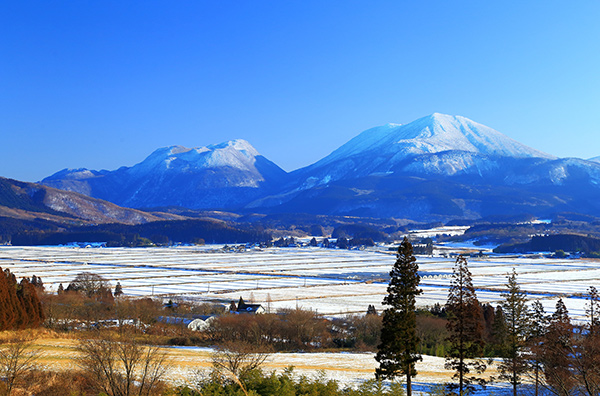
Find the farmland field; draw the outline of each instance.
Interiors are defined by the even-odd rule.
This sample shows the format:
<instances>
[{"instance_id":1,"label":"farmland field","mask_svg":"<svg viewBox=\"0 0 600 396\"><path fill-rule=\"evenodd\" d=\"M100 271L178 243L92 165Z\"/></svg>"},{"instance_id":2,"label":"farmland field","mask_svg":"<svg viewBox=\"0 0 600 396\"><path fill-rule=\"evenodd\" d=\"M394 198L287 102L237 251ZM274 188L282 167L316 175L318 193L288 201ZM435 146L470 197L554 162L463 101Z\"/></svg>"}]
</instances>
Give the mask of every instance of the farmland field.
<instances>
[{"instance_id":1,"label":"farmland field","mask_svg":"<svg viewBox=\"0 0 600 396\"><path fill-rule=\"evenodd\" d=\"M241 297L262 304L269 310L299 307L315 310L327 316L337 316L365 312L370 303L379 310L386 291L389 271L395 260L395 253L385 246L361 250L347 250L316 248L225 249L221 246L186 246L162 248L98 248L1 246L0 251L0 267L9 269L18 277L41 276L47 290L56 290L61 283L66 287L78 273L85 271L100 274L114 285L120 281L126 296L152 296L165 299L226 303ZM540 299L548 312L552 312L557 298L563 297L572 317L580 320L585 314L585 300L582 296L590 285L600 287L600 261L584 259L550 259L539 256L486 256L469 258L469 266L480 301L496 303L505 289L506 275L515 267L521 285L532 299ZM372 376L376 364L372 353L277 353L270 357L265 368L279 370L294 364L298 374L317 375L321 369L328 378L335 378L345 385L355 385ZM433 257L418 256L423 294L417 298L420 306L445 303L454 261L450 254L477 252L482 248L464 245L437 245ZM194 347L168 350L175 363L171 369L170 378L177 383L184 383L197 370L206 371L210 365L210 351ZM451 373L443 368L443 358L423 357L416 384L418 390L450 380ZM72 353L72 341L40 341L46 349L63 348L61 359ZM48 366L74 365L56 358L56 354L48 354ZM499 383L493 390L494 394L504 394L505 384Z\"/></svg>"},{"instance_id":2,"label":"farmland field","mask_svg":"<svg viewBox=\"0 0 600 396\"><path fill-rule=\"evenodd\" d=\"M233 251L210 245L160 248L85 248L63 247L24 247L0 246L0 267L9 269L18 277L40 276L48 290L56 290L61 282L65 287L79 273L85 271L100 274L113 284L120 282L127 296L152 296L167 299L186 299L201 302L227 302L241 298L263 304L269 310L299 307L315 310L325 315L334 316L365 312L369 303L381 310L381 302L386 292L389 271L395 260L394 252L385 247L377 247L365 250L347 250L316 248L274 248ZM585 311L585 301L581 296L589 286L600 287L600 261L584 259L550 259L537 256L490 256L469 259L469 266L480 301L493 303L501 299L501 293L505 290L506 276L515 267L519 282L532 299L541 299L547 311L552 312L557 297L562 296L571 314L575 319L582 317ZM442 257L451 252L464 252L465 246L438 246L433 257L418 256L423 292L417 303L422 306L445 302L454 259Z\"/></svg>"}]
</instances>

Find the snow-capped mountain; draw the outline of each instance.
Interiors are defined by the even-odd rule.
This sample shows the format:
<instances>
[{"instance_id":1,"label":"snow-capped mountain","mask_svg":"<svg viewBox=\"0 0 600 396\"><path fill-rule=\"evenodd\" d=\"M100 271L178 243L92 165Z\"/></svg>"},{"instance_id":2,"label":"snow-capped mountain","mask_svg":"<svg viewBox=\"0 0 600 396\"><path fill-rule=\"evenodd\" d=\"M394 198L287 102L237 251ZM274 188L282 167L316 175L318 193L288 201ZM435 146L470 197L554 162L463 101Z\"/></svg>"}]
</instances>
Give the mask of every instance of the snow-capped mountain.
<instances>
[{"instance_id":1,"label":"snow-capped mountain","mask_svg":"<svg viewBox=\"0 0 600 396\"><path fill-rule=\"evenodd\" d=\"M168 147L159 149L137 165L112 171L94 171L85 169L63 170L43 180L44 184L81 193L129 207L181 206L197 209L222 209L270 212L303 213L407 218L417 220L446 220L456 218L474 218L498 214L530 214L546 216L558 211L570 211L600 215L600 162L571 158L560 159L524 145L493 129L463 117L435 113L405 125L389 124L366 130L318 162L289 174L262 156L247 141L237 140L201 148Z\"/></svg>"},{"instance_id":2,"label":"snow-capped mountain","mask_svg":"<svg viewBox=\"0 0 600 396\"><path fill-rule=\"evenodd\" d=\"M112 172L104 171L92 171L85 169L63 170L43 180L43 184L77 192L109 200L123 206L136 207L179 206L194 208L214 208L235 207L268 192L285 176L286 172L260 154L247 141L241 139L204 147L192 148L173 146L158 149L143 161L129 168L124 167Z\"/></svg>"},{"instance_id":3,"label":"snow-capped mountain","mask_svg":"<svg viewBox=\"0 0 600 396\"><path fill-rule=\"evenodd\" d=\"M366 130L324 158L314 164L291 173L289 183L283 191L250 203L251 207L264 210L292 212L299 211L325 211L329 214L344 214L380 217L387 216L435 220L456 217L476 218L483 215L524 213L547 214L555 210L591 210L600 212L600 206L592 196L600 193L600 164L578 159L560 159L524 145L493 129L463 117L446 115L436 113L405 125L390 124Z\"/></svg>"},{"instance_id":4,"label":"snow-capped mountain","mask_svg":"<svg viewBox=\"0 0 600 396\"><path fill-rule=\"evenodd\" d=\"M524 145L493 129L463 117L446 115L436 113L405 125L389 124L364 131L326 157L312 165L294 172L298 178L303 179L301 189L326 184L334 180L398 173L412 173L436 175L453 175L463 173L485 174L498 168L503 159L516 159L537 158L547 160L555 157Z\"/></svg>"},{"instance_id":5,"label":"snow-capped mountain","mask_svg":"<svg viewBox=\"0 0 600 396\"><path fill-rule=\"evenodd\" d=\"M386 155L394 159L403 156L430 154L448 151L459 151L475 153L482 155L524 158L530 157L553 158L552 156L526 146L493 129L464 117L435 113L405 125L397 124L389 124L364 131L336 150L331 154L314 165L318 165L369 152L375 152L379 155Z\"/></svg>"}]
</instances>

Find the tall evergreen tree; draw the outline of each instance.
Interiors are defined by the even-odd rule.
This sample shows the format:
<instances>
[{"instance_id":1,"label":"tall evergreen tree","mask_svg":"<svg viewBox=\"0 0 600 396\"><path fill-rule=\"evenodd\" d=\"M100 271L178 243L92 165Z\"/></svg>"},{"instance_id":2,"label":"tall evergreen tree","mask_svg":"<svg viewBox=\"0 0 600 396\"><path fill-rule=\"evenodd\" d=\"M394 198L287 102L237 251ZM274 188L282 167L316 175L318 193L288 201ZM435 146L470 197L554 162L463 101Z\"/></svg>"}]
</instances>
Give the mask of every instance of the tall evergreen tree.
<instances>
[{"instance_id":1,"label":"tall evergreen tree","mask_svg":"<svg viewBox=\"0 0 600 396\"><path fill-rule=\"evenodd\" d=\"M37 327L43 322L44 316L40 302L35 287L30 283L28 278L23 278L20 284L17 281L15 276L8 269L2 270L0 267L0 330L17 330L32 327Z\"/></svg>"},{"instance_id":2,"label":"tall evergreen tree","mask_svg":"<svg viewBox=\"0 0 600 396\"><path fill-rule=\"evenodd\" d=\"M495 309L494 320L492 327L493 339L493 344L491 349L494 356L505 357L506 353L507 337L507 325L505 317L504 312L501 305L497 305Z\"/></svg>"},{"instance_id":3,"label":"tall evergreen tree","mask_svg":"<svg viewBox=\"0 0 600 396\"><path fill-rule=\"evenodd\" d=\"M416 314L415 310L416 296L423 292L418 287L420 279L418 272L418 265L414 256L412 246L408 239L404 238L398 249L396 262L390 273L390 282L387 289L388 295L383 299L383 304L390 307L383 311L383 322L381 334L381 343L378 347L376 358L380 365L376 370L376 378L392 378L399 375L406 375L407 396L411 396L412 392L411 378L416 375L415 364L422 357L417 353L419 340L416 333Z\"/></svg>"},{"instance_id":4,"label":"tall evergreen tree","mask_svg":"<svg viewBox=\"0 0 600 396\"><path fill-rule=\"evenodd\" d=\"M24 315L22 321L22 328L39 327L42 323L44 319L43 311L40 300L39 300L35 286L29 282L28 278L23 278L17 288L17 296L21 306L22 306Z\"/></svg>"},{"instance_id":5,"label":"tall evergreen tree","mask_svg":"<svg viewBox=\"0 0 600 396\"><path fill-rule=\"evenodd\" d=\"M563 299L559 299L556 304L556 310L551 316L548 328L541 346L541 360L544 371L544 376L547 384L551 389L553 393L559 396L569 396L575 394L576 383L570 355L573 350L573 326L570 320L567 309L562 300Z\"/></svg>"},{"instance_id":6,"label":"tall evergreen tree","mask_svg":"<svg viewBox=\"0 0 600 396\"><path fill-rule=\"evenodd\" d=\"M526 295L521 289L517 281L517 274L514 268L511 275L509 275L507 284L508 292L500 294L504 299L501 304L506 325L506 338L504 358L499 366L500 378L507 381L512 385L513 391L513 396L517 396L517 386L521 383L522 377L528 370L528 359L524 352L529 331L530 324L526 302Z\"/></svg>"},{"instance_id":7,"label":"tall evergreen tree","mask_svg":"<svg viewBox=\"0 0 600 396\"><path fill-rule=\"evenodd\" d=\"M600 395L600 322L599 313L600 297L596 288L592 285L588 290L586 312L588 321L586 325L580 327L580 333L575 346L575 350L569 355L573 357L575 371L577 371L578 381L581 388L581 393L589 395Z\"/></svg>"},{"instance_id":8,"label":"tall evergreen tree","mask_svg":"<svg viewBox=\"0 0 600 396\"><path fill-rule=\"evenodd\" d=\"M535 396L538 396L540 392L540 386L542 382L540 376L542 369L542 365L543 359L540 352L543 346L544 338L548 329L548 318L540 301L536 300L532 305L530 316L531 323L529 331L528 347L529 353L530 365L533 371L535 388Z\"/></svg>"},{"instance_id":9,"label":"tall evergreen tree","mask_svg":"<svg viewBox=\"0 0 600 396\"><path fill-rule=\"evenodd\" d=\"M589 333L592 334L600 333L600 296L597 289L592 285L588 290L588 303L586 307L586 313L589 319L588 328Z\"/></svg>"},{"instance_id":10,"label":"tall evergreen tree","mask_svg":"<svg viewBox=\"0 0 600 396\"><path fill-rule=\"evenodd\" d=\"M488 382L484 379L470 374L474 373L479 374L483 373L487 367L486 363L482 360L484 342L483 337L483 320L482 311L473 286L471 274L467 266L467 261L465 257L459 256L454 267L446 308L448 315L447 329L450 335L448 339L450 345L446 355L446 368L455 371L453 378L459 382L448 386L451 391L458 390L458 396L464 395L475 390L474 384L484 385Z\"/></svg>"},{"instance_id":11,"label":"tall evergreen tree","mask_svg":"<svg viewBox=\"0 0 600 396\"><path fill-rule=\"evenodd\" d=\"M116 287L115 285L114 293L113 293L115 297L118 297L123 294L122 286L121 286L120 282L117 282Z\"/></svg>"}]
</instances>

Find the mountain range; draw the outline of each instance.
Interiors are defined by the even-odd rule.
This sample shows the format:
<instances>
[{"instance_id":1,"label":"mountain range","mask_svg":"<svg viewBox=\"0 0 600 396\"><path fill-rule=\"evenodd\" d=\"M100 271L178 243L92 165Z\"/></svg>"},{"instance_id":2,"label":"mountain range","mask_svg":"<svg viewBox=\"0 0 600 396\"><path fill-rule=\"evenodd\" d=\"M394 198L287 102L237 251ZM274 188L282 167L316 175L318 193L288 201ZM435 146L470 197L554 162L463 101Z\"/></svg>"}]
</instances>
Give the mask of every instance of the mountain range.
<instances>
[{"instance_id":1,"label":"mountain range","mask_svg":"<svg viewBox=\"0 0 600 396\"><path fill-rule=\"evenodd\" d=\"M474 219L491 215L532 214L536 216L550 216L554 213L567 211L596 215L600 214L600 164L597 159L558 158L526 146L493 129L463 117L435 113L404 125L390 124L366 130L324 158L309 166L287 173L259 153L245 140L237 140L200 148L168 147L159 149L134 167L123 167L114 171L79 169L65 169L41 180L44 185L93 197L131 208L152 208L174 206L196 209L222 209L241 212L278 213L298 213L403 218L424 221L446 221L452 219Z\"/></svg>"}]
</instances>

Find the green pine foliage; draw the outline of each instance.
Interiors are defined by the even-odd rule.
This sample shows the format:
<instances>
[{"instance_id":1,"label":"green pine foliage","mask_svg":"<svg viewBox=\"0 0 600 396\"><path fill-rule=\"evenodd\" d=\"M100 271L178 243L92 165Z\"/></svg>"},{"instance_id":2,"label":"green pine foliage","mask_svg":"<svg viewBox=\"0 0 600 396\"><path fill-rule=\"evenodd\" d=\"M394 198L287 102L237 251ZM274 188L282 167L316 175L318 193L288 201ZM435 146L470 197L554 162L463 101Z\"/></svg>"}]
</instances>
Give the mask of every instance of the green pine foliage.
<instances>
[{"instance_id":1,"label":"green pine foliage","mask_svg":"<svg viewBox=\"0 0 600 396\"><path fill-rule=\"evenodd\" d=\"M471 274L467 266L467 261L465 257L459 256L454 267L446 308L448 319L447 327L449 334L448 340L450 344L446 358L445 368L456 372L453 378L457 383L449 384L449 389L453 392L457 390L459 396L472 392L475 388L475 384L485 385L486 381L482 378L475 375L483 373L487 367L486 363L480 359L483 355L484 339L484 323L482 311L473 286Z\"/></svg>"},{"instance_id":2,"label":"green pine foliage","mask_svg":"<svg viewBox=\"0 0 600 396\"><path fill-rule=\"evenodd\" d=\"M295 375L293 367L289 367L279 374L275 372L266 373L259 369L251 370L240 374L240 381L246 389L245 393L235 381L213 372L206 377L201 379L192 387L186 386L178 388L175 394L181 396L244 396L248 395L257 396L306 396L310 395L321 396L405 396L403 386L399 383L393 382L388 386L381 380L373 379L365 381L355 389L349 388L342 388L338 382L327 378L322 374L312 377L301 375Z\"/></svg>"},{"instance_id":3,"label":"green pine foliage","mask_svg":"<svg viewBox=\"0 0 600 396\"><path fill-rule=\"evenodd\" d=\"M419 338L416 333L416 314L415 310L416 296L423 292L418 287L420 280L416 259L413 254L412 245L405 237L398 249L396 262L390 273L390 282L387 290L388 294L384 299L383 304L390 307L383 311L383 324L381 336L381 343L378 348L376 359L379 363L376 373L377 378L393 378L400 374L406 376L407 394L411 396L411 377L416 376L415 363L422 358L418 353Z\"/></svg>"},{"instance_id":4,"label":"green pine foliage","mask_svg":"<svg viewBox=\"0 0 600 396\"><path fill-rule=\"evenodd\" d=\"M548 318L540 301L537 300L533 302L530 313L531 324L529 330L529 337L527 341L528 354L530 365L530 369L533 375L533 380L535 387L535 391L534 395L539 396L543 379L543 364L541 356L541 352L548 327Z\"/></svg>"},{"instance_id":5,"label":"green pine foliage","mask_svg":"<svg viewBox=\"0 0 600 396\"><path fill-rule=\"evenodd\" d=\"M508 381L511 385L513 389L513 396L517 396L517 386L521 384L523 375L529 370L529 363L527 357L524 353L526 346L526 341L529 334L530 324L527 305L526 304L527 298L517 282L517 274L514 268L511 275L509 275L507 284L508 292L500 295L504 298L501 304L502 310L504 314L505 332L506 335L505 340L504 357L498 368L500 372L500 379Z\"/></svg>"}]
</instances>

